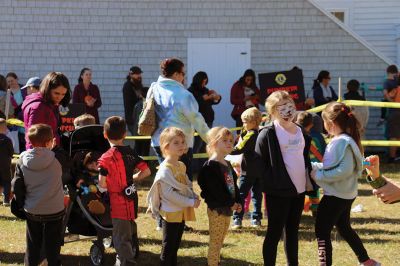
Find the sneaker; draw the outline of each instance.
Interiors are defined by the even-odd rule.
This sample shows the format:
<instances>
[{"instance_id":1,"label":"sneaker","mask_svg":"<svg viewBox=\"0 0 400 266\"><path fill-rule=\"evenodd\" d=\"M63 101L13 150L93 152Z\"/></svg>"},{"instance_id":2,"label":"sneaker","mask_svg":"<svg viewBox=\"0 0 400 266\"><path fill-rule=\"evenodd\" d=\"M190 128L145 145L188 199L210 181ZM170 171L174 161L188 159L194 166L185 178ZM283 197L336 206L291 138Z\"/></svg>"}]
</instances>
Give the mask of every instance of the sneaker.
<instances>
[{"instance_id":1,"label":"sneaker","mask_svg":"<svg viewBox=\"0 0 400 266\"><path fill-rule=\"evenodd\" d=\"M10 206L10 202L3 202L3 204L2 205L6 207L9 207Z\"/></svg>"},{"instance_id":2,"label":"sneaker","mask_svg":"<svg viewBox=\"0 0 400 266\"><path fill-rule=\"evenodd\" d=\"M251 227L256 228L260 227L261 225L261 220L255 219L254 218L251 222Z\"/></svg>"},{"instance_id":3,"label":"sneaker","mask_svg":"<svg viewBox=\"0 0 400 266\"><path fill-rule=\"evenodd\" d=\"M78 241L80 239L79 234L73 234L67 233L69 234L65 234L64 238L64 242L69 243L67 242L71 242Z\"/></svg>"},{"instance_id":4,"label":"sneaker","mask_svg":"<svg viewBox=\"0 0 400 266\"><path fill-rule=\"evenodd\" d=\"M48 262L46 258L38 265L41 266L48 266Z\"/></svg>"},{"instance_id":5,"label":"sneaker","mask_svg":"<svg viewBox=\"0 0 400 266\"><path fill-rule=\"evenodd\" d=\"M195 230L191 227L189 226L188 226L185 224L184 227L184 231L187 232L191 232Z\"/></svg>"},{"instance_id":6,"label":"sneaker","mask_svg":"<svg viewBox=\"0 0 400 266\"><path fill-rule=\"evenodd\" d=\"M232 227L232 229L236 230L237 229L241 229L242 227L242 220L238 218L234 219Z\"/></svg>"},{"instance_id":7,"label":"sneaker","mask_svg":"<svg viewBox=\"0 0 400 266\"><path fill-rule=\"evenodd\" d=\"M360 266L381 266L381 263L378 262L372 259L370 259L360 264Z\"/></svg>"}]
</instances>

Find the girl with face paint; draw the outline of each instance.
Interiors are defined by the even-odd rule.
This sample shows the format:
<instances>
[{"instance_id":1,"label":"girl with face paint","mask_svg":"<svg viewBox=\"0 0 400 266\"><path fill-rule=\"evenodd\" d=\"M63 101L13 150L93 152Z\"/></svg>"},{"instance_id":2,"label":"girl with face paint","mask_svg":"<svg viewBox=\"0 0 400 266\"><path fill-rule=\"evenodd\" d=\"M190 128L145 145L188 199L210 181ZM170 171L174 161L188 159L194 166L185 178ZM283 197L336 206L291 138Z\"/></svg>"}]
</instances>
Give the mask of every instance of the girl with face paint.
<instances>
[{"instance_id":1,"label":"girl with face paint","mask_svg":"<svg viewBox=\"0 0 400 266\"><path fill-rule=\"evenodd\" d=\"M278 91L271 94L266 101L266 108L272 119L272 123L260 131L256 144L256 152L260 160L260 167L264 184L263 189L266 194L268 221L267 233L263 245L263 251L264 265L275 265L278 243L282 234L283 229L285 229L285 250L288 265L298 265L298 230L306 192L314 190L314 184L309 177L311 169L311 165L309 157L309 149L311 141L310 137L303 134L302 129L293 122L294 115L296 111L294 102L288 93L283 91Z\"/></svg>"}]
</instances>

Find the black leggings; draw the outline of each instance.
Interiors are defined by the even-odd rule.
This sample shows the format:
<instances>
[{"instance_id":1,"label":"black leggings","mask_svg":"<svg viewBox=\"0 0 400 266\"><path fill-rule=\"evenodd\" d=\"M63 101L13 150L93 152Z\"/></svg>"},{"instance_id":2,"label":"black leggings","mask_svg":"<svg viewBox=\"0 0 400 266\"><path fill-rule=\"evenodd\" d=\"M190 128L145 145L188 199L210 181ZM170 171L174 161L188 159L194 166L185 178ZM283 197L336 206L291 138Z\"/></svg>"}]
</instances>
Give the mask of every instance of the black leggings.
<instances>
[{"instance_id":1,"label":"black leggings","mask_svg":"<svg viewBox=\"0 0 400 266\"><path fill-rule=\"evenodd\" d=\"M332 265L332 255L331 232L335 224L339 233L350 246L357 257L360 263L367 261L369 258L366 250L357 234L352 228L350 222L350 213L352 204L355 199L347 200L349 199L343 199L333 196L323 196L318 208L316 220L315 231L318 243L318 250L320 265L325 265L329 266Z\"/></svg>"},{"instance_id":2,"label":"black leggings","mask_svg":"<svg viewBox=\"0 0 400 266\"><path fill-rule=\"evenodd\" d=\"M285 251L287 259L287 265L292 266L298 266L298 233L301 216L303 210L305 193L302 193L295 197L280 197L267 195L266 198L267 202L268 224L267 233L263 245L263 257L265 266L271 266L276 264L277 247L284 228L285 230L284 239Z\"/></svg>"},{"instance_id":3,"label":"black leggings","mask_svg":"<svg viewBox=\"0 0 400 266\"><path fill-rule=\"evenodd\" d=\"M185 224L185 222L178 223L168 222L161 218L162 226L162 234L163 232L162 241L162 248L160 256L160 266L177 266L177 253L180 245L183 232Z\"/></svg>"}]
</instances>

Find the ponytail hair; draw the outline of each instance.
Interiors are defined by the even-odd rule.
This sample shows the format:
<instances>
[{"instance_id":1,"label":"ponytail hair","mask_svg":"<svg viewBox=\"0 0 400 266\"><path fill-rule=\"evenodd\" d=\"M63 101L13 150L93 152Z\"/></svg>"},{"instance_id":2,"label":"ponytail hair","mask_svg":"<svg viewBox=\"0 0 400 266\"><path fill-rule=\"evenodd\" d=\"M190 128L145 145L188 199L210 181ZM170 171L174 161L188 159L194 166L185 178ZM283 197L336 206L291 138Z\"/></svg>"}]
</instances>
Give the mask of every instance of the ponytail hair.
<instances>
[{"instance_id":1,"label":"ponytail hair","mask_svg":"<svg viewBox=\"0 0 400 266\"><path fill-rule=\"evenodd\" d=\"M161 60L160 66L162 74L164 77L169 78L175 73L177 72L181 72L184 66L184 63L180 60L176 58L169 58L162 61Z\"/></svg>"},{"instance_id":2,"label":"ponytail hair","mask_svg":"<svg viewBox=\"0 0 400 266\"><path fill-rule=\"evenodd\" d=\"M330 74L327 70L321 70L318 75L317 79L315 79L313 85L314 87L323 81L323 79L329 78Z\"/></svg>"},{"instance_id":3,"label":"ponytail hair","mask_svg":"<svg viewBox=\"0 0 400 266\"><path fill-rule=\"evenodd\" d=\"M326 120L331 121L337 125L341 130L352 138L360 149L361 153L363 153L363 148L361 144L360 125L359 121L355 116L350 107L343 103L335 102L330 102L323 111L322 114L323 119Z\"/></svg>"}]
</instances>

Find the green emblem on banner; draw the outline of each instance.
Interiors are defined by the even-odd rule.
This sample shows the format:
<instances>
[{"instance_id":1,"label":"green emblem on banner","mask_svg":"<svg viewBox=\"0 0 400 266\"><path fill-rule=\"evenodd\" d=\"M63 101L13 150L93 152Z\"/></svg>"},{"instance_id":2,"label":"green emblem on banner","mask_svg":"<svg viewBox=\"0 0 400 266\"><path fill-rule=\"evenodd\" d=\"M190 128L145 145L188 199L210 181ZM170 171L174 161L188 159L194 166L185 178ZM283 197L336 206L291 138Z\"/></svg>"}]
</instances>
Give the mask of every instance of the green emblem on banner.
<instances>
[{"instance_id":1,"label":"green emblem on banner","mask_svg":"<svg viewBox=\"0 0 400 266\"><path fill-rule=\"evenodd\" d=\"M277 74L277 76L275 78L276 83L280 85L283 85L286 81L286 77L285 75L280 73L281 74Z\"/></svg>"}]
</instances>

